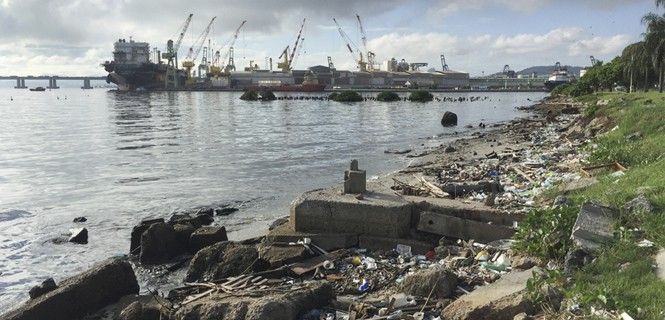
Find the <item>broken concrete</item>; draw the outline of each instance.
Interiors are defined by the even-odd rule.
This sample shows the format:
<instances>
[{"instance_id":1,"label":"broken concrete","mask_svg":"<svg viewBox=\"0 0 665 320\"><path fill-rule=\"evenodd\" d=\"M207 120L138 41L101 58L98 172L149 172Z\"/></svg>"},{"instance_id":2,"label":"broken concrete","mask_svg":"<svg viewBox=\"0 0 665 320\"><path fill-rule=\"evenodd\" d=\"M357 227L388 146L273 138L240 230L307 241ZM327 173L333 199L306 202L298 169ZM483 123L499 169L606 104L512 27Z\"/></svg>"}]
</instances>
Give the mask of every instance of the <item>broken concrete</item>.
<instances>
[{"instance_id":1,"label":"broken concrete","mask_svg":"<svg viewBox=\"0 0 665 320\"><path fill-rule=\"evenodd\" d=\"M637 197L626 203L623 208L625 213L629 214L644 213L651 213L655 210L653 206L646 196L641 192Z\"/></svg>"},{"instance_id":2,"label":"broken concrete","mask_svg":"<svg viewBox=\"0 0 665 320\"><path fill-rule=\"evenodd\" d=\"M32 320L36 319L65 320L77 319L115 302L125 295L138 293L139 287L133 270L129 262L123 259L110 259L97 264L87 271L62 281L56 289L29 301L18 309L4 315L3 320Z\"/></svg>"},{"instance_id":3,"label":"broken concrete","mask_svg":"<svg viewBox=\"0 0 665 320\"><path fill-rule=\"evenodd\" d=\"M656 267L655 273L656 272L657 277L662 280L665 281L665 249L662 248L661 247L654 258Z\"/></svg>"},{"instance_id":4,"label":"broken concrete","mask_svg":"<svg viewBox=\"0 0 665 320\"><path fill-rule=\"evenodd\" d=\"M363 234L387 237L403 237L409 234L412 209L412 205L408 202L394 194L378 192L367 192L362 200L358 200L352 195L341 195L337 188L323 190L317 190L304 193L291 204L290 222L295 231L304 232L341 233Z\"/></svg>"},{"instance_id":5,"label":"broken concrete","mask_svg":"<svg viewBox=\"0 0 665 320\"><path fill-rule=\"evenodd\" d=\"M512 237L515 231L512 227L467 219L457 217L440 213L425 211L420 214L420 218L417 229L420 231L427 232L450 237L464 239L473 239L485 243L497 240L508 239Z\"/></svg>"},{"instance_id":6,"label":"broken concrete","mask_svg":"<svg viewBox=\"0 0 665 320\"><path fill-rule=\"evenodd\" d=\"M481 287L470 293L462 296L444 309L442 313L442 318L452 320L469 320L482 319L505 320L512 320L514 316L523 312L528 314L532 314L534 310L534 306L526 299L526 288L527 282L532 276L534 269L524 271L512 272L504 275L497 281L489 285Z\"/></svg>"},{"instance_id":7,"label":"broken concrete","mask_svg":"<svg viewBox=\"0 0 665 320\"><path fill-rule=\"evenodd\" d=\"M358 237L359 240L358 247L368 249L374 251L378 250L385 251L393 250L399 244L410 246L412 254L417 255L423 255L435 247L433 242L422 241L411 239L404 239L380 237L362 235Z\"/></svg>"},{"instance_id":8,"label":"broken concrete","mask_svg":"<svg viewBox=\"0 0 665 320\"><path fill-rule=\"evenodd\" d=\"M573 227L571 238L577 246L589 252L593 252L605 244L609 243L613 240L614 224L614 220L618 214L615 209L597 204L591 203L586 203L581 206L580 212Z\"/></svg>"},{"instance_id":9,"label":"broken concrete","mask_svg":"<svg viewBox=\"0 0 665 320\"><path fill-rule=\"evenodd\" d=\"M345 171L344 176L344 188L343 190L344 194L360 194L366 192L366 171L359 169L357 160L352 160L351 162L350 169Z\"/></svg>"},{"instance_id":10,"label":"broken concrete","mask_svg":"<svg viewBox=\"0 0 665 320\"><path fill-rule=\"evenodd\" d=\"M453 272L442 267L437 267L418 271L411 275L407 276L401 286L401 290L407 294L422 297L427 297L431 294L431 298L449 298L453 296L458 282L458 278Z\"/></svg>"},{"instance_id":11,"label":"broken concrete","mask_svg":"<svg viewBox=\"0 0 665 320\"><path fill-rule=\"evenodd\" d=\"M287 218L286 222L271 229L265 237L265 243L269 245L274 244L286 244L292 242L296 242L305 238L311 238L312 243L327 251L331 251L339 249L354 247L358 245L358 235L350 233L319 233L301 232L293 231L291 224L289 224Z\"/></svg>"}]
</instances>

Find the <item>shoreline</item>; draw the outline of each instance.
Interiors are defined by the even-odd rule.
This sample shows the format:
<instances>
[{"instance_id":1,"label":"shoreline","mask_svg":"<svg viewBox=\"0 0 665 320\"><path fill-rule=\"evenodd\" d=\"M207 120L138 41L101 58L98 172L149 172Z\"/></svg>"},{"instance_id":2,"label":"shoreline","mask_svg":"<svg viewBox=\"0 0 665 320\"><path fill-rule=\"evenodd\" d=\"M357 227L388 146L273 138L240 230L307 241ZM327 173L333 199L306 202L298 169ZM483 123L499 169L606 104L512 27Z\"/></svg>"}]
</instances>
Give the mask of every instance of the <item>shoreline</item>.
<instances>
[{"instance_id":1,"label":"shoreline","mask_svg":"<svg viewBox=\"0 0 665 320\"><path fill-rule=\"evenodd\" d=\"M513 149L517 149L527 143L527 139L514 143L507 141L515 138L509 135L515 127L523 127L525 136L538 130L538 125L543 123L542 115L545 111L535 107L528 118L520 118L499 124L495 124L490 128L483 128L473 132L470 136L463 137L455 139L445 146L441 145L421 152L421 156L413 157L410 164L404 168L379 176L376 182L382 183L393 178L397 178L409 181L409 177L416 173L421 173L445 166L457 160L464 161L469 158L473 161L480 161L484 159L482 155L493 153L497 155L503 152L497 151L498 147ZM258 238L243 240L239 243L256 243L265 239L265 235ZM460 201L467 203L473 201L468 199ZM535 105L542 105L547 98ZM450 147L454 148L454 151L450 151ZM169 266L169 270L174 266Z\"/></svg>"}]
</instances>

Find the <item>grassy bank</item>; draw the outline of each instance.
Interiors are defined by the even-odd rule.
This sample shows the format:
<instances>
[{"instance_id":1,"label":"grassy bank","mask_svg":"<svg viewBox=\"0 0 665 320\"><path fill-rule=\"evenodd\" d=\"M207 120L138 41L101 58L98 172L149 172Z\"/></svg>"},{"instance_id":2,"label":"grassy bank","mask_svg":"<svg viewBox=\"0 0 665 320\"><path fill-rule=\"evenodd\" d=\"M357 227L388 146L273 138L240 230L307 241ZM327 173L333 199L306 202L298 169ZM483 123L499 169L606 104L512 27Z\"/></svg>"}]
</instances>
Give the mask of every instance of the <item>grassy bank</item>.
<instances>
[{"instance_id":1,"label":"grassy bank","mask_svg":"<svg viewBox=\"0 0 665 320\"><path fill-rule=\"evenodd\" d=\"M599 253L594 261L570 276L569 280L563 288L568 298L578 303L587 315L592 308L629 313L635 319L665 319L665 282L658 279L653 269L653 256L658 245L665 248L665 95L654 93L641 93L627 94L607 93L578 97L587 104L582 121L583 126L603 121L605 129L588 144L589 160L592 164L601 164L619 162L627 168L625 175L618 177L608 174L599 177L599 183L569 195L574 203L571 210L578 212L581 204L590 200L596 200L622 210L620 217L616 222L616 231L615 241ZM545 209L530 214L517 236L518 244L517 249L545 260L563 261L565 249L572 244L569 238L572 225L570 213ZM621 209L625 203L640 194L644 194L655 207L655 212L628 214ZM656 247L648 248L639 247L636 242L647 239L656 243ZM556 192L547 192L548 197L556 196Z\"/></svg>"}]
</instances>

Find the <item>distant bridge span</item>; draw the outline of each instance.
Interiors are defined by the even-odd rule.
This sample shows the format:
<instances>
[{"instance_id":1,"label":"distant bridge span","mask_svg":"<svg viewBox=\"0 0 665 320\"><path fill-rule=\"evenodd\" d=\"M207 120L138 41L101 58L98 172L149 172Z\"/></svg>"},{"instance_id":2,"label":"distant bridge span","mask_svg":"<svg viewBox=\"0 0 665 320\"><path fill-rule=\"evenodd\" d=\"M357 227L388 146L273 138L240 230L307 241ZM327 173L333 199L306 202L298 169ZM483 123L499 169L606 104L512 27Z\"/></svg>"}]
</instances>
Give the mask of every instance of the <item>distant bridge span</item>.
<instances>
[{"instance_id":1,"label":"distant bridge span","mask_svg":"<svg viewBox=\"0 0 665 320\"><path fill-rule=\"evenodd\" d=\"M16 80L16 89L26 89L25 80L48 80L49 84L47 88L52 89L58 89L57 80L76 80L83 81L82 89L92 89L92 86L90 85L90 81L95 80L106 80L106 76L0 76L0 80Z\"/></svg>"}]
</instances>

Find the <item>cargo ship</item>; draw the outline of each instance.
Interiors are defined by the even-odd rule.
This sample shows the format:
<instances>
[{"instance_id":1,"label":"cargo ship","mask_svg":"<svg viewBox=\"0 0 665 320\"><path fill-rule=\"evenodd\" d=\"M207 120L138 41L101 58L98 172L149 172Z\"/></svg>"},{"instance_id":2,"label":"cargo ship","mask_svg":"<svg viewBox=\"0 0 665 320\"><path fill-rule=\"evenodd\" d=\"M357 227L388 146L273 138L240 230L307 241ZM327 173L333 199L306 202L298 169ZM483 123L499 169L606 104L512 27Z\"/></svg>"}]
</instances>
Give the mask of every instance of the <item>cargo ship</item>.
<instances>
[{"instance_id":1,"label":"cargo ship","mask_svg":"<svg viewBox=\"0 0 665 320\"><path fill-rule=\"evenodd\" d=\"M164 88L166 75L168 66L162 63L155 63L150 60L150 48L148 43L144 42L136 42L132 40L128 42L124 39L120 39L114 43L113 61L106 61L102 65L108 73L106 81L117 85L119 90L125 91L140 90L152 90ZM183 83L187 75L180 71L178 73L178 82Z\"/></svg>"},{"instance_id":2,"label":"cargo ship","mask_svg":"<svg viewBox=\"0 0 665 320\"><path fill-rule=\"evenodd\" d=\"M574 81L576 79L568 73L567 68L561 66L558 61L555 66L554 70L548 79L544 84L547 90L550 91L559 85L568 84Z\"/></svg>"}]
</instances>

